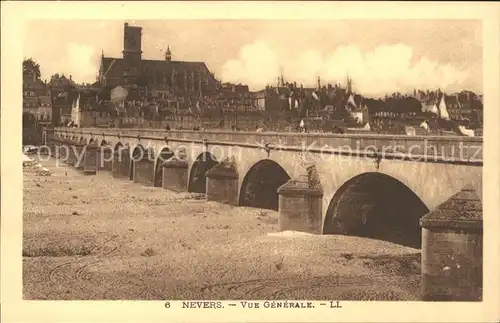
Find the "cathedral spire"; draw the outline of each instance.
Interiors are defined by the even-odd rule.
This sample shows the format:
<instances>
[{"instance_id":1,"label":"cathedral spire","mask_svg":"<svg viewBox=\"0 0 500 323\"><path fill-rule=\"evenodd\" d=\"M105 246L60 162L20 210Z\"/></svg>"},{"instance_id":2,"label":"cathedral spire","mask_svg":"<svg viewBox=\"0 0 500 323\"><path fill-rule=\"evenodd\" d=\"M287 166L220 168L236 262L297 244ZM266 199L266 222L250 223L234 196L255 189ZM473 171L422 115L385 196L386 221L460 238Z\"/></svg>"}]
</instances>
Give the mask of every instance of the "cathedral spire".
<instances>
[{"instance_id":1,"label":"cathedral spire","mask_svg":"<svg viewBox=\"0 0 500 323\"><path fill-rule=\"evenodd\" d=\"M167 61L171 61L171 53L170 46L167 46L167 49L165 53L165 60Z\"/></svg>"},{"instance_id":2,"label":"cathedral spire","mask_svg":"<svg viewBox=\"0 0 500 323\"><path fill-rule=\"evenodd\" d=\"M348 72L346 77L347 85L347 91L349 94L352 93L352 79L350 78Z\"/></svg>"}]
</instances>

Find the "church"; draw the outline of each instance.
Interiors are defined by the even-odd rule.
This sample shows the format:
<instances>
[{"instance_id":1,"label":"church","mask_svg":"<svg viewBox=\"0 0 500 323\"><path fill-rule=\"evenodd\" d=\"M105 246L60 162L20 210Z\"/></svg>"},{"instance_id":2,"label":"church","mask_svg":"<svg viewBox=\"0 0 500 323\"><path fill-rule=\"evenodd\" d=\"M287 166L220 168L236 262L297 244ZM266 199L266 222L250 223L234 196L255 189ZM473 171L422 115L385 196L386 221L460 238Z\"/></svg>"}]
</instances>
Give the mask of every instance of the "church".
<instances>
[{"instance_id":1,"label":"church","mask_svg":"<svg viewBox=\"0 0 500 323\"><path fill-rule=\"evenodd\" d=\"M124 27L124 42L122 58L105 57L103 52L98 77L99 86L109 89L119 86L127 88L130 94L135 93L137 97L132 99L146 99L152 97L166 98L170 96L179 96L183 97L211 95L217 91L219 84L204 62L172 61L172 54L169 46L166 51L164 60L147 60L142 58L142 28L138 26L131 26L125 22Z\"/></svg>"}]
</instances>

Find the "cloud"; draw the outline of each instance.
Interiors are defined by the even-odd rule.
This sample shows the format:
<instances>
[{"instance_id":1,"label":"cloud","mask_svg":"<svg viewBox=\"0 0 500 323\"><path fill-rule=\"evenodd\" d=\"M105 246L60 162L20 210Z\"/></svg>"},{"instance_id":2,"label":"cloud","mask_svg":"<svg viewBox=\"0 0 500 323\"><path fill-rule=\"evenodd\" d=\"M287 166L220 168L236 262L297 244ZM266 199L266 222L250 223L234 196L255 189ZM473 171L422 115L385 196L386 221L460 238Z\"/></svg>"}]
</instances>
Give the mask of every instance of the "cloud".
<instances>
[{"instance_id":1,"label":"cloud","mask_svg":"<svg viewBox=\"0 0 500 323\"><path fill-rule=\"evenodd\" d=\"M470 75L470 71L460 69L450 64L446 64L423 57L419 58L415 57L411 47L402 43L390 45L380 45L372 50L363 52L355 45L340 46L329 52L323 52L311 49L288 51L281 52L272 48L268 43L257 41L242 47L237 58L226 62L222 68L222 77L224 81L246 83L254 90L261 89L267 84L275 84L280 71L280 66L283 66L285 79L302 83L306 86L315 86L318 75L324 83L344 83L347 75L352 78L355 91L367 95L378 96L395 91L406 92L415 89L431 89L440 88L445 91L452 91L461 90Z\"/></svg>"},{"instance_id":2,"label":"cloud","mask_svg":"<svg viewBox=\"0 0 500 323\"><path fill-rule=\"evenodd\" d=\"M54 73L63 74L67 76L71 75L73 80L78 83L93 81L99 68L99 63L97 54L94 48L91 46L74 42L71 42L66 45L65 50L61 52L60 58L55 60L42 60L39 62L42 76L43 79L49 80Z\"/></svg>"},{"instance_id":3,"label":"cloud","mask_svg":"<svg viewBox=\"0 0 500 323\"><path fill-rule=\"evenodd\" d=\"M239 52L239 58L237 59L227 61L222 67L221 71L221 75L224 81L235 82L248 84L251 88L256 88L264 86L268 83L274 83L277 78L279 71L278 59L276 53L264 42L258 41L251 44L244 45Z\"/></svg>"},{"instance_id":4,"label":"cloud","mask_svg":"<svg viewBox=\"0 0 500 323\"><path fill-rule=\"evenodd\" d=\"M80 82L91 79L95 78L96 73L98 69L95 53L95 49L88 45L71 42L66 47L66 69L76 82Z\"/></svg>"}]
</instances>

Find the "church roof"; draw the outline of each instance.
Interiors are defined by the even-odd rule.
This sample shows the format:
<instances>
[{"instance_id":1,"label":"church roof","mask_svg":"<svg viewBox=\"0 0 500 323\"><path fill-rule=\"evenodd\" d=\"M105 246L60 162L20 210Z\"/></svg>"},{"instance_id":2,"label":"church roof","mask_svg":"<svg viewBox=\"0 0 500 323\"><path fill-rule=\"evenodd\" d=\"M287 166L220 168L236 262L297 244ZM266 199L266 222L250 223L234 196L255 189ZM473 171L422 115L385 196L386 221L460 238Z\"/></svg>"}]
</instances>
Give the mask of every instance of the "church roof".
<instances>
[{"instance_id":1,"label":"church roof","mask_svg":"<svg viewBox=\"0 0 500 323\"><path fill-rule=\"evenodd\" d=\"M182 75L185 71L188 76L192 73L196 74L199 73L210 73L204 62L171 61L161 60L149 60L141 59L141 72L153 78L154 73L165 73L169 78L172 74L173 69L177 75ZM102 57L102 62L103 74L107 77L119 77L123 76L125 69L124 61L122 58Z\"/></svg>"}]
</instances>

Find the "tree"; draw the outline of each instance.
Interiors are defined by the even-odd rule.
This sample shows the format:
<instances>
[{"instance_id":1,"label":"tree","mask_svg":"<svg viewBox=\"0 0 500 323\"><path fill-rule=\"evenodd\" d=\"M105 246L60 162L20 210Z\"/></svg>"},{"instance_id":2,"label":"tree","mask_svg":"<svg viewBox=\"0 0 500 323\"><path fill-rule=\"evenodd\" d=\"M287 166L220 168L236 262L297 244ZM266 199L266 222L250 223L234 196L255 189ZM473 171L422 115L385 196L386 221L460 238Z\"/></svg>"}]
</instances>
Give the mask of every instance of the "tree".
<instances>
[{"instance_id":1,"label":"tree","mask_svg":"<svg viewBox=\"0 0 500 323\"><path fill-rule=\"evenodd\" d=\"M33 76L33 74L36 78L40 78L41 74L40 72L40 68L39 64L35 62L32 58L27 58L29 59L24 59L23 64L23 74L25 75L29 75Z\"/></svg>"}]
</instances>

